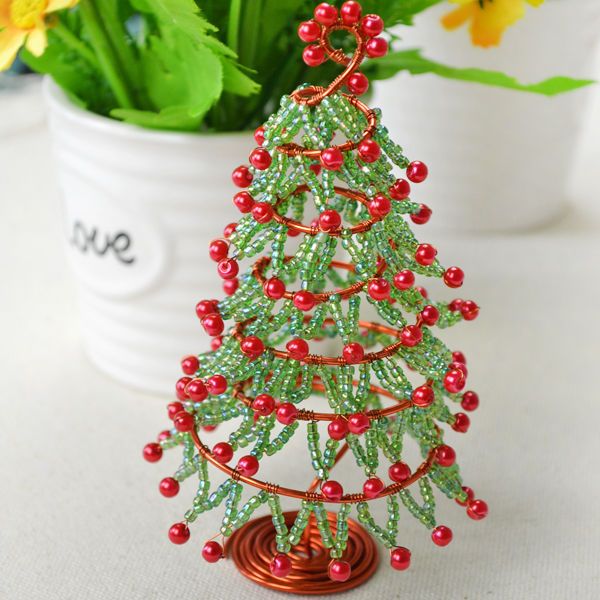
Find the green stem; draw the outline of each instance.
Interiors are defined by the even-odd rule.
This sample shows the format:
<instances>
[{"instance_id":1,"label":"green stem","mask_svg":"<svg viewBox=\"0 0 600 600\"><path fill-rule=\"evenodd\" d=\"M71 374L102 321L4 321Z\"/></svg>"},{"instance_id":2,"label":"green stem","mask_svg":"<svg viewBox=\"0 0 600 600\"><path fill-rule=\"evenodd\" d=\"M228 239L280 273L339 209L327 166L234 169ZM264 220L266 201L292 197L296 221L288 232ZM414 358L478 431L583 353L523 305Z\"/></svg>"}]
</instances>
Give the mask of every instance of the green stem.
<instances>
[{"instance_id":1,"label":"green stem","mask_svg":"<svg viewBox=\"0 0 600 600\"><path fill-rule=\"evenodd\" d=\"M52 32L56 34L67 46L78 54L93 67L99 71L100 66L96 57L89 47L76 36L60 20L52 29Z\"/></svg>"},{"instance_id":2,"label":"green stem","mask_svg":"<svg viewBox=\"0 0 600 600\"><path fill-rule=\"evenodd\" d=\"M239 37L239 27L241 11L241 0L230 0L230 6L227 33L227 44L236 54L238 53Z\"/></svg>"}]
</instances>

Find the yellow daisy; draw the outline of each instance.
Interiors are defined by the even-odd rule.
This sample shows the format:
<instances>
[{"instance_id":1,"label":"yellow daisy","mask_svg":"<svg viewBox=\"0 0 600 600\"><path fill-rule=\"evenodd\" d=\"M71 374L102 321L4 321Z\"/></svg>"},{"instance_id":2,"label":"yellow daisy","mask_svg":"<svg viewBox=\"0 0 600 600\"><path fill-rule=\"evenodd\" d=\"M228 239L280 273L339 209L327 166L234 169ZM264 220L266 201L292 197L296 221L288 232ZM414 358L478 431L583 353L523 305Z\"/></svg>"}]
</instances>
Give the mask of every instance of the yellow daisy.
<instances>
[{"instance_id":1,"label":"yellow daisy","mask_svg":"<svg viewBox=\"0 0 600 600\"><path fill-rule=\"evenodd\" d=\"M0 71L7 69L13 62L19 49L24 45L33 55L40 56L47 47L46 22L46 15L52 12L74 6L78 0L0 0Z\"/></svg>"},{"instance_id":2,"label":"yellow daisy","mask_svg":"<svg viewBox=\"0 0 600 600\"><path fill-rule=\"evenodd\" d=\"M524 16L526 3L532 6L540 6L544 0L449 0L453 3L459 5L456 9L446 15L442 19L442 23L446 29L453 30L471 20L470 31L473 44L484 47L495 46L499 44L503 34L506 29Z\"/></svg>"}]
</instances>

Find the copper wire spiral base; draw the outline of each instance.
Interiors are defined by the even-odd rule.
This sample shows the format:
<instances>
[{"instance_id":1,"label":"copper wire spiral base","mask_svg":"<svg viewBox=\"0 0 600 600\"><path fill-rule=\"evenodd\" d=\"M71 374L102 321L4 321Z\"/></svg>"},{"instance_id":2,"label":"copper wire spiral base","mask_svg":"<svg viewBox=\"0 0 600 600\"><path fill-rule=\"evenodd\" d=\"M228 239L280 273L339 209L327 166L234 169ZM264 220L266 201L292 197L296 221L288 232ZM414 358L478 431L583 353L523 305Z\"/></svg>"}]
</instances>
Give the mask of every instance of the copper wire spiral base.
<instances>
[{"instance_id":1,"label":"copper wire spiral base","mask_svg":"<svg viewBox=\"0 0 600 600\"><path fill-rule=\"evenodd\" d=\"M329 553L321 544L321 539L314 518L309 521L303 540L289 552L293 564L292 571L286 578L277 578L271 574L269 564L273 556L277 553L273 523L270 515L251 521L235 532L225 545L226 558L231 558L240 572L247 578L264 587L283 592L301 595L324 595L342 592L363 585L375 572L380 561L376 544L370 535L358 524L352 520L348 520L349 535L347 548L342 559L350 563L352 570L350 578L344 582L333 581L328 577ZM288 528L293 524L297 511L283 513ZM328 512L330 526L335 529L337 516L333 513Z\"/></svg>"}]
</instances>

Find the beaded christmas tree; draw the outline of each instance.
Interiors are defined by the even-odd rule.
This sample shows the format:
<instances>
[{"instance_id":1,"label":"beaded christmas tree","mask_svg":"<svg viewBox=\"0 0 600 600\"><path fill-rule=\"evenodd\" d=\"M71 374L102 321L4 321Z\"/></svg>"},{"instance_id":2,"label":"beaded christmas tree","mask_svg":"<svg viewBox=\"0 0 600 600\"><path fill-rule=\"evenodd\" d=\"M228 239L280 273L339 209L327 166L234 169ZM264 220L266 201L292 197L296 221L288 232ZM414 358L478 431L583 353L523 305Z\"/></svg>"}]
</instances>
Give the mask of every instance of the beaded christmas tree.
<instances>
[{"instance_id":1,"label":"beaded christmas tree","mask_svg":"<svg viewBox=\"0 0 600 600\"><path fill-rule=\"evenodd\" d=\"M182 445L184 461L174 475L161 480L160 491L166 497L177 495L181 481L195 475L200 479L196 495L182 522L171 526L169 539L179 545L190 539L189 525L203 512L225 505L219 534L228 540L225 547L214 538L206 542L201 554L210 563L229 555L244 574L263 585L285 591L313 594L352 588L374 573L378 559L373 537L390 550L391 567L402 571L410 565L411 552L397 543L401 506L430 529L434 544L445 547L453 538L450 528L435 524L433 486L462 506L473 520L487 516L487 505L462 484L453 449L444 443L443 424L465 433L470 423L466 413L452 413L447 404L460 402L466 412L478 407L477 394L463 391L467 374L463 353L450 351L434 334L433 327L444 328L476 317L479 309L473 301L428 302L426 290L415 285L416 276L441 278L450 289L462 286L464 273L458 267L441 268L433 246L417 242L404 217L419 225L429 221L430 209L409 199L411 184L424 181L429 171L423 162L410 162L380 123L380 113L356 99L368 89L368 79L357 69L364 57L377 58L387 52L381 17L364 15L358 2L344 2L340 12L328 3L316 6L314 19L300 24L299 37L309 44L302 57L312 67L331 59L346 68L327 88L305 85L282 99L280 108L254 135L259 146L250 154L250 165L236 168L232 180L241 189L233 201L244 216L210 244L209 252L224 282L225 300L200 300L195 309L206 332L213 337L212 352L182 360L184 375L176 384L178 400L167 407L174 426L144 448L144 457L152 463L160 459L164 450ZM303 430L315 480L304 487L286 487L256 478L265 457L283 455L290 439ZM349 449L364 477L363 489L349 492L330 476L332 468ZM226 439L209 448L199 434L234 418L240 423ZM328 36L337 29L353 34L357 46L352 57L333 47ZM403 459L406 436L416 440L424 461L413 469ZM321 339L340 339L341 355L327 356L315 353ZM387 517L384 525L376 524L369 502L385 498ZM361 320L361 302L369 302L385 324ZM255 261L250 271L239 276L239 261L259 256L270 245L270 252ZM283 512L281 496L300 500L296 511ZM272 515L249 522L256 510L266 505ZM322 413L307 409L306 402L319 396ZM319 215L309 224L303 224L309 208ZM286 247L299 235L294 253L286 255ZM406 179L396 179L394 166L406 171ZM335 259L338 252L350 257L350 264ZM214 485L214 471L227 477ZM236 323L225 332L225 320ZM358 522L348 519L354 508ZM296 453L286 460L302 461Z\"/></svg>"}]
</instances>

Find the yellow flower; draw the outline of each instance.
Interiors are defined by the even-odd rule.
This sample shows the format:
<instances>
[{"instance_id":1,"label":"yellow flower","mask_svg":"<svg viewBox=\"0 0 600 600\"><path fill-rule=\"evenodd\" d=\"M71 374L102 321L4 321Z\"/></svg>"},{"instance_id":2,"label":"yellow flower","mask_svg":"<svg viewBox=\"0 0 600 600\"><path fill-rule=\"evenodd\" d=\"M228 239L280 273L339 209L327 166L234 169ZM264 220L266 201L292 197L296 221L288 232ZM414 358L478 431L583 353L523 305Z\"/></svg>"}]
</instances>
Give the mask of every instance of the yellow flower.
<instances>
[{"instance_id":1,"label":"yellow flower","mask_svg":"<svg viewBox=\"0 0 600 600\"><path fill-rule=\"evenodd\" d=\"M47 45L46 27L46 14L62 9L74 6L78 0L0 0L0 71L7 69L13 62L19 49L24 45L32 54L39 56L43 53Z\"/></svg>"},{"instance_id":2,"label":"yellow flower","mask_svg":"<svg viewBox=\"0 0 600 600\"><path fill-rule=\"evenodd\" d=\"M470 31L473 44L484 47L494 46L499 44L505 29L512 25L524 16L526 2L532 6L540 6L544 0L450 0L451 2L460 6L442 18L442 23L446 29L453 30L471 20Z\"/></svg>"}]
</instances>

